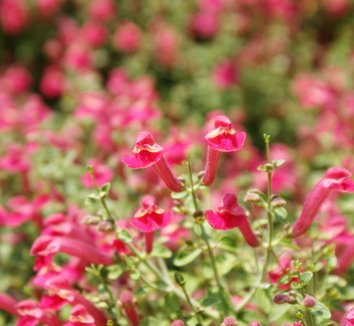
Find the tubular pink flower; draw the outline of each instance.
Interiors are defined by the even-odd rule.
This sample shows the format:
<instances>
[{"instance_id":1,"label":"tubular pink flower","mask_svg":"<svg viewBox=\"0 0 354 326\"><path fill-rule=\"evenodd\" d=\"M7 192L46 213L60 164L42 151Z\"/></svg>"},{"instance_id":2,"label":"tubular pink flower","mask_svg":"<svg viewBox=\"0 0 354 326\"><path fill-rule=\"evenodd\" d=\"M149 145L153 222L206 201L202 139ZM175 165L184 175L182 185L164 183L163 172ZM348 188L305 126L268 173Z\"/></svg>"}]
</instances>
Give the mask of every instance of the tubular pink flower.
<instances>
[{"instance_id":1,"label":"tubular pink flower","mask_svg":"<svg viewBox=\"0 0 354 326\"><path fill-rule=\"evenodd\" d=\"M99 310L87 299L78 291L70 287L66 280L60 277L56 278L53 278L47 285L49 293L56 296L73 305L79 305L84 307L88 314L92 316L95 322L95 326L106 326L107 319L103 313Z\"/></svg>"},{"instance_id":2,"label":"tubular pink flower","mask_svg":"<svg viewBox=\"0 0 354 326\"><path fill-rule=\"evenodd\" d=\"M156 205L156 201L154 197L150 196L145 196L142 200L142 208L139 209L130 220L130 224L135 228L144 233L146 242L146 252L149 253L152 251L153 246L154 232L169 224L172 216L172 212L166 212L161 208Z\"/></svg>"},{"instance_id":3,"label":"tubular pink flower","mask_svg":"<svg viewBox=\"0 0 354 326\"><path fill-rule=\"evenodd\" d=\"M121 293L120 298L120 302L129 321L132 326L138 326L139 324L139 318L136 309L134 298L131 292L126 290Z\"/></svg>"},{"instance_id":4,"label":"tubular pink flower","mask_svg":"<svg viewBox=\"0 0 354 326\"><path fill-rule=\"evenodd\" d=\"M205 137L205 139L208 145L207 156L203 181L204 185L210 185L215 178L220 152L233 152L238 150L243 147L246 137L246 132L238 132L233 128L229 119L226 116L220 115L215 118L215 128L208 133Z\"/></svg>"},{"instance_id":5,"label":"tubular pink flower","mask_svg":"<svg viewBox=\"0 0 354 326\"><path fill-rule=\"evenodd\" d=\"M3 293L0 293L0 310L3 310L14 316L19 316L19 315L15 307L16 303L16 300L9 296Z\"/></svg>"},{"instance_id":6,"label":"tubular pink flower","mask_svg":"<svg viewBox=\"0 0 354 326\"><path fill-rule=\"evenodd\" d=\"M57 252L61 252L73 256L78 257L87 263L99 264L108 265L112 263L112 259L108 256L102 253L96 248L84 242L67 237L55 237L47 236L43 235L36 239L32 246L31 251L31 255L38 256L48 256L56 254Z\"/></svg>"},{"instance_id":7,"label":"tubular pink flower","mask_svg":"<svg viewBox=\"0 0 354 326\"><path fill-rule=\"evenodd\" d=\"M69 321L75 325L76 323L80 325L83 324L88 326L95 325L95 320L88 312L86 308L82 305L78 305L74 306L71 312L71 314L69 318Z\"/></svg>"},{"instance_id":8,"label":"tubular pink flower","mask_svg":"<svg viewBox=\"0 0 354 326\"><path fill-rule=\"evenodd\" d=\"M351 178L351 173L347 170L343 168L336 167L330 168L310 192L306 197L301 214L293 228L293 237L297 237L305 233L310 227L317 214L323 203L331 192L335 190L341 192L354 192L354 182L348 178Z\"/></svg>"},{"instance_id":9,"label":"tubular pink flower","mask_svg":"<svg viewBox=\"0 0 354 326\"><path fill-rule=\"evenodd\" d=\"M233 194L229 193L224 196L223 200L223 204L214 212L211 210L206 211L205 214L206 218L209 223L214 229L223 230L228 230L234 228L239 228L245 240L250 246L255 247L259 246L259 241L257 237L253 231L243 208L238 204L236 196Z\"/></svg>"},{"instance_id":10,"label":"tubular pink flower","mask_svg":"<svg viewBox=\"0 0 354 326\"><path fill-rule=\"evenodd\" d=\"M338 265L337 272L340 274L342 274L348 270L354 261L354 237L345 247L345 248L338 259Z\"/></svg>"},{"instance_id":11,"label":"tubular pink flower","mask_svg":"<svg viewBox=\"0 0 354 326\"><path fill-rule=\"evenodd\" d=\"M183 188L181 183L173 173L170 167L163 156L165 151L164 148L157 144L154 140L151 134L147 132L143 132L139 134L136 143L131 155L127 155L122 158L123 163L129 167L133 169L137 169L144 168L153 167L158 175L160 176L170 190L177 192L181 191Z\"/></svg>"}]
</instances>

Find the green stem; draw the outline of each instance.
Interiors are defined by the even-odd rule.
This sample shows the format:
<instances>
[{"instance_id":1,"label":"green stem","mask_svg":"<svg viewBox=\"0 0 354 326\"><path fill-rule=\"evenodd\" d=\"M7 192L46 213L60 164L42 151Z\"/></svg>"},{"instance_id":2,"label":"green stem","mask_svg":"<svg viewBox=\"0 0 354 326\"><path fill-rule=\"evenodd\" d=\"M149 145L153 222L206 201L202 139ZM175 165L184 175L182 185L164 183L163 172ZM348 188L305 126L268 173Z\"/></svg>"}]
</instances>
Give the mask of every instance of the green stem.
<instances>
[{"instance_id":1,"label":"green stem","mask_svg":"<svg viewBox=\"0 0 354 326\"><path fill-rule=\"evenodd\" d=\"M273 220L271 200L272 192L272 182L271 184L272 176L272 172L271 168L266 170L267 176L267 203L266 207L268 224L268 238L266 252L265 261L260 275L257 284L245 298L239 304L236 309L237 312L241 311L252 299L260 285L265 281L267 274L268 269L273 253L272 243L273 237ZM267 164L270 164L270 137L267 135L265 135L266 152L266 156Z\"/></svg>"},{"instance_id":2,"label":"green stem","mask_svg":"<svg viewBox=\"0 0 354 326\"><path fill-rule=\"evenodd\" d=\"M199 314L192 301L190 297L185 288L185 286L181 286L183 292L185 296L186 300L194 313L199 323L202 324L203 322L203 320Z\"/></svg>"}]
</instances>

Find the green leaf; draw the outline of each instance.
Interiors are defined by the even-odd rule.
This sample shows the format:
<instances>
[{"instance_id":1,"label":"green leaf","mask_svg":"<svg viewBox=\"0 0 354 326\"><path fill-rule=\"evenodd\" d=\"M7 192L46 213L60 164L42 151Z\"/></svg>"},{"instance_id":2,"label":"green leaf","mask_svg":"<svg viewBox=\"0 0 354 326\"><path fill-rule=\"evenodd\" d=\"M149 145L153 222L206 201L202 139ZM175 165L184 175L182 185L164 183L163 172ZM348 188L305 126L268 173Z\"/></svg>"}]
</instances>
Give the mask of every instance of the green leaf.
<instances>
[{"instance_id":1,"label":"green leaf","mask_svg":"<svg viewBox=\"0 0 354 326\"><path fill-rule=\"evenodd\" d=\"M214 294L213 296L212 294L208 296L201 301L201 305L204 307L209 307L214 306L220 302L220 300L218 296Z\"/></svg>"},{"instance_id":2,"label":"green leaf","mask_svg":"<svg viewBox=\"0 0 354 326\"><path fill-rule=\"evenodd\" d=\"M113 280L115 280L119 278L122 274L124 272L122 267L119 265L112 265L108 267L107 266L108 276L107 274L108 279Z\"/></svg>"},{"instance_id":3,"label":"green leaf","mask_svg":"<svg viewBox=\"0 0 354 326\"><path fill-rule=\"evenodd\" d=\"M179 251L177 254L176 258L174 260L174 265L178 267L184 266L187 265L192 262L201 254L202 250L199 248L195 248L187 246L183 246Z\"/></svg>"},{"instance_id":4,"label":"green leaf","mask_svg":"<svg viewBox=\"0 0 354 326\"><path fill-rule=\"evenodd\" d=\"M278 207L273 210L274 212L275 217L278 222L283 223L287 220L287 216L288 216L286 209L283 207Z\"/></svg>"},{"instance_id":5,"label":"green leaf","mask_svg":"<svg viewBox=\"0 0 354 326\"><path fill-rule=\"evenodd\" d=\"M132 242L133 238L131 234L128 230L124 229L118 231L118 239L122 240L123 242L128 243Z\"/></svg>"},{"instance_id":6,"label":"green leaf","mask_svg":"<svg viewBox=\"0 0 354 326\"><path fill-rule=\"evenodd\" d=\"M176 294L172 293L168 293L165 298L165 305L167 309L171 312L179 312L180 310L179 298L178 298Z\"/></svg>"},{"instance_id":7,"label":"green leaf","mask_svg":"<svg viewBox=\"0 0 354 326\"><path fill-rule=\"evenodd\" d=\"M233 238L229 236L226 236L222 238L221 239L218 243L218 247L228 250L235 251L235 250L237 246L237 242L236 244L235 238Z\"/></svg>"},{"instance_id":8,"label":"green leaf","mask_svg":"<svg viewBox=\"0 0 354 326\"><path fill-rule=\"evenodd\" d=\"M313 277L313 273L309 271L306 272L301 274L301 285L304 286L308 284L311 280Z\"/></svg>"},{"instance_id":9,"label":"green leaf","mask_svg":"<svg viewBox=\"0 0 354 326\"><path fill-rule=\"evenodd\" d=\"M271 311L272 305L272 301L267 291L263 289L257 289L254 298L259 308L261 308L264 312L268 313Z\"/></svg>"},{"instance_id":10,"label":"green leaf","mask_svg":"<svg viewBox=\"0 0 354 326\"><path fill-rule=\"evenodd\" d=\"M103 194L108 195L111 187L111 183L106 183L101 187L100 191L101 190L100 192L105 193Z\"/></svg>"},{"instance_id":11,"label":"green leaf","mask_svg":"<svg viewBox=\"0 0 354 326\"><path fill-rule=\"evenodd\" d=\"M326 319L330 319L331 317L331 313L327 306L320 302L319 302L311 309L311 313L318 318L319 318L320 321Z\"/></svg>"},{"instance_id":12,"label":"green leaf","mask_svg":"<svg viewBox=\"0 0 354 326\"><path fill-rule=\"evenodd\" d=\"M152 256L157 257L165 258L169 258L173 255L172 254L171 250L164 246L160 244L155 244L151 253Z\"/></svg>"},{"instance_id":13,"label":"green leaf","mask_svg":"<svg viewBox=\"0 0 354 326\"><path fill-rule=\"evenodd\" d=\"M184 190L186 191L176 192L172 192L171 197L174 199L183 199L187 197L189 193L187 192L189 191Z\"/></svg>"},{"instance_id":14,"label":"green leaf","mask_svg":"<svg viewBox=\"0 0 354 326\"><path fill-rule=\"evenodd\" d=\"M285 163L285 160L283 159L276 159L278 160L274 160L273 159L272 164L274 167L275 168L277 168L281 166Z\"/></svg>"},{"instance_id":15,"label":"green leaf","mask_svg":"<svg viewBox=\"0 0 354 326\"><path fill-rule=\"evenodd\" d=\"M131 273L129 274L131 279L136 280L138 280L140 277L140 272L136 269L129 272Z\"/></svg>"}]
</instances>

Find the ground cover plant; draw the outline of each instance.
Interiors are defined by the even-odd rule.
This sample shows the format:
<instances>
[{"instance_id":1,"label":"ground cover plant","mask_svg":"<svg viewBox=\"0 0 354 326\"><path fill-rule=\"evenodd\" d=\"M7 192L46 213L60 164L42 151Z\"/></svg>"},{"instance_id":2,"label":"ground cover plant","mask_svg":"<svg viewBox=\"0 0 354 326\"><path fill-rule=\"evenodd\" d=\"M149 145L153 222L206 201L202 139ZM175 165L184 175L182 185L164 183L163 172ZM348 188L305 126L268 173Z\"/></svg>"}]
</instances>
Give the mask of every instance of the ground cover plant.
<instances>
[{"instance_id":1,"label":"ground cover plant","mask_svg":"<svg viewBox=\"0 0 354 326\"><path fill-rule=\"evenodd\" d=\"M354 325L354 98L353 85L354 59L353 20L354 2L347 0L200 0L196 1L138 0L0 0L0 325L32 326L37 325L89 326L94 325L303 325Z\"/></svg>"}]
</instances>

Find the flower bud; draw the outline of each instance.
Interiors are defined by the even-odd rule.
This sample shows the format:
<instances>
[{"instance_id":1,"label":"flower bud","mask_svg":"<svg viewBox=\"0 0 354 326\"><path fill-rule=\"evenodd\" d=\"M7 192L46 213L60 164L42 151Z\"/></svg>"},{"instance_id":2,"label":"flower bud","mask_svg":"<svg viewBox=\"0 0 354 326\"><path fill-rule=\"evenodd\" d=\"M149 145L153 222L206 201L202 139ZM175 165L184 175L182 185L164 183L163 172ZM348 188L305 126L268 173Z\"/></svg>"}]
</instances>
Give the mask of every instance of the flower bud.
<instances>
[{"instance_id":1,"label":"flower bud","mask_svg":"<svg viewBox=\"0 0 354 326\"><path fill-rule=\"evenodd\" d=\"M185 324L183 320L176 320L172 322L171 325L172 326L185 326Z\"/></svg>"},{"instance_id":2,"label":"flower bud","mask_svg":"<svg viewBox=\"0 0 354 326\"><path fill-rule=\"evenodd\" d=\"M303 300L303 305L307 308L311 308L315 306L316 304L316 299L312 296L307 294Z\"/></svg>"},{"instance_id":3,"label":"flower bud","mask_svg":"<svg viewBox=\"0 0 354 326\"><path fill-rule=\"evenodd\" d=\"M252 190L247 191L246 195L244 196L244 200L249 203L256 203L260 202L262 198L261 198L259 190L255 189L250 189Z\"/></svg>"},{"instance_id":4,"label":"flower bud","mask_svg":"<svg viewBox=\"0 0 354 326\"><path fill-rule=\"evenodd\" d=\"M273 297L273 302L276 304L281 304L288 303L290 298L289 297L288 295L282 294L278 294Z\"/></svg>"},{"instance_id":5,"label":"flower bud","mask_svg":"<svg viewBox=\"0 0 354 326\"><path fill-rule=\"evenodd\" d=\"M86 225L96 225L101 221L100 217L91 215L88 215L83 218L83 223Z\"/></svg>"},{"instance_id":6,"label":"flower bud","mask_svg":"<svg viewBox=\"0 0 354 326\"><path fill-rule=\"evenodd\" d=\"M249 326L261 326L261 323L257 321L251 321L249 324Z\"/></svg>"},{"instance_id":7,"label":"flower bud","mask_svg":"<svg viewBox=\"0 0 354 326\"><path fill-rule=\"evenodd\" d=\"M185 281L183 275L177 272L174 275L174 276L176 283L182 287L185 285Z\"/></svg>"},{"instance_id":8,"label":"flower bud","mask_svg":"<svg viewBox=\"0 0 354 326\"><path fill-rule=\"evenodd\" d=\"M102 232L109 232L114 230L114 223L110 220L104 220L106 221L101 221L98 225L97 229Z\"/></svg>"},{"instance_id":9,"label":"flower bud","mask_svg":"<svg viewBox=\"0 0 354 326\"><path fill-rule=\"evenodd\" d=\"M286 205L286 201L282 198L279 196L274 196L271 201L272 205L274 208L283 207Z\"/></svg>"},{"instance_id":10,"label":"flower bud","mask_svg":"<svg viewBox=\"0 0 354 326\"><path fill-rule=\"evenodd\" d=\"M237 322L233 317L229 316L227 317L225 317L221 325L222 326L237 326L238 324Z\"/></svg>"}]
</instances>

